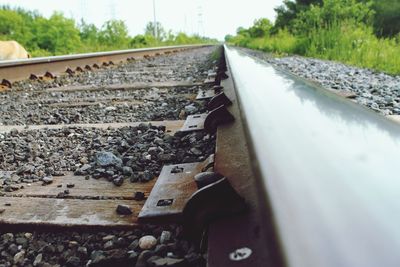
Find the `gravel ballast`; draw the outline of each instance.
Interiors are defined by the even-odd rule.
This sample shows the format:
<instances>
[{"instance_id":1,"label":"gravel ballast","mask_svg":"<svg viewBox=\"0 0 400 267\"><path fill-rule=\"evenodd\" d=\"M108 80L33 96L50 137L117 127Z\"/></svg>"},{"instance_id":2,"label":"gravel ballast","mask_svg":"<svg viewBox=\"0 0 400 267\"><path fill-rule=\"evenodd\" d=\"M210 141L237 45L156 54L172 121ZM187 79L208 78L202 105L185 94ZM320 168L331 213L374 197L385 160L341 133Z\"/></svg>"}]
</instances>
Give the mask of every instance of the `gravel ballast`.
<instances>
[{"instance_id":1,"label":"gravel ballast","mask_svg":"<svg viewBox=\"0 0 400 267\"><path fill-rule=\"evenodd\" d=\"M79 175L89 176L98 179L106 179L120 186L124 181L137 182L146 182L158 176L164 164L171 164L195 162L205 160L210 154L214 153L215 141L215 136L201 132L167 134L164 126L154 126L144 123L136 127L111 128L107 129L91 128L65 127L61 129L51 129L16 131L0 134L0 152L3 160L0 169L13 172L7 172L0 176L0 190L8 192L16 191L25 184L36 182L50 183L51 177L61 175L66 171L72 171Z\"/></svg>"},{"instance_id":2,"label":"gravel ballast","mask_svg":"<svg viewBox=\"0 0 400 267\"><path fill-rule=\"evenodd\" d=\"M0 133L0 170L0 197L5 195L23 198L21 189L35 183L45 186L54 185L54 181L67 172L72 172L81 180L83 175L88 182L96 183L100 180L107 180L110 187L117 191L125 183L146 183L159 175L163 165L204 161L215 149L215 136L201 131L186 133L178 132L173 135L166 131L166 126L155 126L147 123L117 128L96 128L68 126L73 123L100 123L141 122L171 120L184 120L187 115L206 112L205 102L194 100L198 90L208 88L202 84L213 64L210 59L214 47L208 47L175 54L164 55L77 74L73 76L64 75L52 80L21 81L14 83L12 89L0 94L2 116L0 120L0 125L64 124L58 128L31 130L26 129ZM76 231L72 232L70 228L57 232L44 229L40 231L7 231L0 228L0 267L23 266L138 266L205 266L206 260L193 243L184 237L181 225L165 224L158 226L142 223L133 230ZM186 83L190 86L178 86L122 89L107 89L106 86L136 83L158 83ZM137 216L136 211L132 214L131 206L121 203L112 210L118 216ZM69 192L80 186L69 181L56 198L69 198ZM0 206L0 216L7 216L7 211L14 208L14 204L4 202L4 208ZM68 86L89 86L100 90L66 90ZM88 199L80 196L72 201L84 201L109 200L104 196ZM146 197L143 192L132 192L135 201L144 201ZM62 203L71 199L60 199Z\"/></svg>"},{"instance_id":3,"label":"gravel ballast","mask_svg":"<svg viewBox=\"0 0 400 267\"><path fill-rule=\"evenodd\" d=\"M178 225L167 225L161 226L146 225L131 231L117 231L92 233L72 232L55 233L33 232L0 232L0 267L23 266L39 266L44 267L67 266L71 267L86 266L130 266L143 266L204 266L205 262L204 256L198 253L193 243L183 237L182 232L182 227ZM175 263L170 265L164 265L167 263Z\"/></svg>"}]
</instances>

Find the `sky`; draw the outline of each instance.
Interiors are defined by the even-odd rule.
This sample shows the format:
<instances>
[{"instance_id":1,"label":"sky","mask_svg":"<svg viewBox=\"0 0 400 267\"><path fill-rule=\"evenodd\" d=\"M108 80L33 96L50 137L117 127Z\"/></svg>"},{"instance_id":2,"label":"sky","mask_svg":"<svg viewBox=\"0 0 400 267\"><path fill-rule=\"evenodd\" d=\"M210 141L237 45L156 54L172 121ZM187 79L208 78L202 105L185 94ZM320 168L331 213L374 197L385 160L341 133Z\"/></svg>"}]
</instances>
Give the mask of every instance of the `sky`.
<instances>
[{"instance_id":1,"label":"sky","mask_svg":"<svg viewBox=\"0 0 400 267\"><path fill-rule=\"evenodd\" d=\"M156 18L162 25L166 29L170 29L174 32L183 31L190 34L197 33L204 36L215 38L222 40L226 34L234 34L239 26L246 27L250 27L256 18L266 17L273 21L275 18L274 8L282 4L283 0L199 0L154 0L156 8ZM17 6L30 10L36 10L41 14L48 17L55 11L62 11L66 17L73 18L78 22L82 17L86 22L93 23L99 27L106 21L110 19L121 19L128 25L130 35L143 34L146 23L153 20L153 0L73 0L65 1L43 0L3 0L0 4L7 4L13 7Z\"/></svg>"}]
</instances>

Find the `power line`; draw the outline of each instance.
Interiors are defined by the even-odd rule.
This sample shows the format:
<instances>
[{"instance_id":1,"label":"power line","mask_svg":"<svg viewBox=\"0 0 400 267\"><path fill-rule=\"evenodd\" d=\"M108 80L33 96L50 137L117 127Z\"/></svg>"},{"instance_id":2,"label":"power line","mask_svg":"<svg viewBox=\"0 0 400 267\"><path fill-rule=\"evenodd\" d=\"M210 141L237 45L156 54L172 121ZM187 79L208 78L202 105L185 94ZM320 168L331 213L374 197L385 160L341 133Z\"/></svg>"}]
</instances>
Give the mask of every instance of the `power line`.
<instances>
[{"instance_id":1,"label":"power line","mask_svg":"<svg viewBox=\"0 0 400 267\"><path fill-rule=\"evenodd\" d=\"M153 0L153 16L154 36L157 41L158 38L158 28L156 16L156 4L155 0Z\"/></svg>"},{"instance_id":2,"label":"power line","mask_svg":"<svg viewBox=\"0 0 400 267\"><path fill-rule=\"evenodd\" d=\"M110 19L115 20L117 16L116 15L116 7L117 3L113 0L110 0L109 6L110 14Z\"/></svg>"},{"instance_id":3,"label":"power line","mask_svg":"<svg viewBox=\"0 0 400 267\"><path fill-rule=\"evenodd\" d=\"M203 13L202 6L198 6L197 10L198 12L197 16L198 18L198 35L200 36L204 36L204 32L203 17Z\"/></svg>"},{"instance_id":4,"label":"power line","mask_svg":"<svg viewBox=\"0 0 400 267\"><path fill-rule=\"evenodd\" d=\"M86 19L87 21L88 12L87 14L88 9L87 4L87 0L81 0L81 19L84 20Z\"/></svg>"}]
</instances>

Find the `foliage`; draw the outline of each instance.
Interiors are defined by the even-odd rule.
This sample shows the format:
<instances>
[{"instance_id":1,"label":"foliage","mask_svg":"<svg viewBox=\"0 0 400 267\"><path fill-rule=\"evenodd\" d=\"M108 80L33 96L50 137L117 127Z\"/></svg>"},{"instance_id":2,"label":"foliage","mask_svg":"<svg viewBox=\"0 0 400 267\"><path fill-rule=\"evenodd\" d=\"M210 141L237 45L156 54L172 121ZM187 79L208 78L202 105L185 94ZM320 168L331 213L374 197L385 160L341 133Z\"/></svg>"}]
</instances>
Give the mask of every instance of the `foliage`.
<instances>
[{"instance_id":1,"label":"foliage","mask_svg":"<svg viewBox=\"0 0 400 267\"><path fill-rule=\"evenodd\" d=\"M7 6L0 6L0 40L15 40L22 44L33 56L44 56L88 52L102 51L135 48L162 45L182 44L205 43L214 43L217 41L206 38L197 36L189 36L183 33L174 34L170 31L165 31L161 24L157 24L159 35L157 41L153 34L154 24L150 22L146 25L145 34L132 37L129 35L128 28L124 21L118 20L114 20L106 21L99 29L93 24L87 23L83 20L78 24L73 19L67 18L61 13L56 12L49 18L43 17L39 13L24 10L19 8L13 9Z\"/></svg>"},{"instance_id":2,"label":"foliage","mask_svg":"<svg viewBox=\"0 0 400 267\"><path fill-rule=\"evenodd\" d=\"M268 35L273 25L268 19L264 18L256 20L255 19L253 26L251 26L248 30L250 37L256 38L261 37Z\"/></svg>"},{"instance_id":3,"label":"foliage","mask_svg":"<svg viewBox=\"0 0 400 267\"><path fill-rule=\"evenodd\" d=\"M145 31L145 35L147 35L152 36L156 38L160 41L164 40L166 37L166 32L160 22L157 22L156 25L157 32L156 34L154 23L153 22L149 22L146 24ZM156 35L157 34L157 37Z\"/></svg>"},{"instance_id":4,"label":"foliage","mask_svg":"<svg viewBox=\"0 0 400 267\"><path fill-rule=\"evenodd\" d=\"M371 8L372 2L361 3L356 0L323 0L323 6L317 5L310 5L309 9L301 11L293 23L294 33L299 34L305 34L316 29L325 29L329 28L333 25L340 23L370 24L374 13Z\"/></svg>"},{"instance_id":5,"label":"foliage","mask_svg":"<svg viewBox=\"0 0 400 267\"><path fill-rule=\"evenodd\" d=\"M288 0L284 0L283 4L276 8L275 9L276 14L277 12L277 17L272 31L275 33L279 31L279 29L287 29L292 30L292 26L294 21L300 13L308 9L310 5L322 5L322 0L294 0L296 1Z\"/></svg>"},{"instance_id":6,"label":"foliage","mask_svg":"<svg viewBox=\"0 0 400 267\"><path fill-rule=\"evenodd\" d=\"M41 17L37 18L33 23L31 31L33 35L31 42L35 44L36 48L48 51L51 53L58 53L65 54L72 50L77 46L81 45L79 33L79 30L77 29L73 20L65 18L61 13L55 13L48 19Z\"/></svg>"},{"instance_id":7,"label":"foliage","mask_svg":"<svg viewBox=\"0 0 400 267\"><path fill-rule=\"evenodd\" d=\"M373 19L374 32L379 36L393 37L399 33L400 33L400 0L358 0L354 2L362 4L372 4L371 8L375 15ZM292 32L294 22L302 12L308 10L312 5L317 6L322 6L324 2L323 0L284 0L284 3L275 9L277 16L273 31L276 32L280 29L287 28ZM354 6L351 2L348 7Z\"/></svg>"},{"instance_id":8,"label":"foliage","mask_svg":"<svg viewBox=\"0 0 400 267\"><path fill-rule=\"evenodd\" d=\"M106 24L103 25L98 38L100 42L101 43L107 46L113 47L117 44L123 47L127 47L129 42L129 40L128 29L124 21L119 20L111 20L104 23Z\"/></svg>"},{"instance_id":9,"label":"foliage","mask_svg":"<svg viewBox=\"0 0 400 267\"><path fill-rule=\"evenodd\" d=\"M374 23L375 33L379 36L393 37L400 33L400 0L382 0L380 1L376 0L373 7L376 12L375 20Z\"/></svg>"},{"instance_id":10,"label":"foliage","mask_svg":"<svg viewBox=\"0 0 400 267\"><path fill-rule=\"evenodd\" d=\"M306 56L340 61L358 66L385 71L389 73L400 74L400 35L395 38L383 38L376 35L376 20L374 16L375 11L371 2L367 0L360 1L354 0L322 0L320 4L315 1L308 1L308 7L300 10L291 8L291 15L295 14L287 27L281 28L277 26L278 20L268 32L256 37L250 31L256 24L248 29L238 28L236 36L226 36L226 41L237 45L279 54L298 54ZM307 4L306 1L296 1L296 3Z\"/></svg>"}]
</instances>

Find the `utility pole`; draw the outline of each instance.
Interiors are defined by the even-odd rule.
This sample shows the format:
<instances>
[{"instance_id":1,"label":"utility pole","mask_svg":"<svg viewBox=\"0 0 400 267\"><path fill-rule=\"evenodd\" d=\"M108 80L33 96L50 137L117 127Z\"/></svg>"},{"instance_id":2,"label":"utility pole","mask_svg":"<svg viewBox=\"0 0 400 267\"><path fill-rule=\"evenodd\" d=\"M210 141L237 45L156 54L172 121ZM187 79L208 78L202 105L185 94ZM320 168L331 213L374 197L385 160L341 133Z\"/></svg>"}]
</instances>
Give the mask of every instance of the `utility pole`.
<instances>
[{"instance_id":1,"label":"utility pole","mask_svg":"<svg viewBox=\"0 0 400 267\"><path fill-rule=\"evenodd\" d=\"M153 15L154 21L153 19L154 29L154 36L157 42L158 40L158 30L156 16L156 7L155 0L153 0Z\"/></svg>"},{"instance_id":2,"label":"utility pole","mask_svg":"<svg viewBox=\"0 0 400 267\"><path fill-rule=\"evenodd\" d=\"M110 19L115 20L116 18L116 5L117 5L115 1L114 0L110 0L109 3L109 9L110 15Z\"/></svg>"},{"instance_id":3,"label":"utility pole","mask_svg":"<svg viewBox=\"0 0 400 267\"><path fill-rule=\"evenodd\" d=\"M203 21L203 17L202 6L199 5L197 10L198 12L198 35L200 36L204 36L204 30Z\"/></svg>"},{"instance_id":4,"label":"utility pole","mask_svg":"<svg viewBox=\"0 0 400 267\"><path fill-rule=\"evenodd\" d=\"M86 19L86 21L88 16L87 12L88 10L87 5L87 1L85 0L81 0L81 21Z\"/></svg>"}]
</instances>

